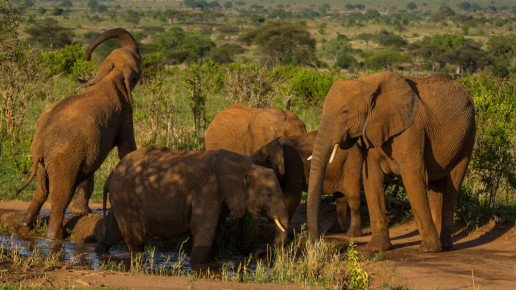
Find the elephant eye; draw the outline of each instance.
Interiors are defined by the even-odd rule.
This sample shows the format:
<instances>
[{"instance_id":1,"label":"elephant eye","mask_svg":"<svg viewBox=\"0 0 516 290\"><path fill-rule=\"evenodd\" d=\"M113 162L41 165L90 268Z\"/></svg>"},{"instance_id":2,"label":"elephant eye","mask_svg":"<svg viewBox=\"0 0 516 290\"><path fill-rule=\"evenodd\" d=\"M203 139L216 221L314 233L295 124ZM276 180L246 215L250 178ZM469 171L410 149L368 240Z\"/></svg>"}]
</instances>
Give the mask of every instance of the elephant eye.
<instances>
[{"instance_id":1,"label":"elephant eye","mask_svg":"<svg viewBox=\"0 0 516 290\"><path fill-rule=\"evenodd\" d=\"M271 198L272 197L272 193L270 192L268 192L267 195L267 197Z\"/></svg>"},{"instance_id":2,"label":"elephant eye","mask_svg":"<svg viewBox=\"0 0 516 290\"><path fill-rule=\"evenodd\" d=\"M347 114L349 111L347 109L343 109L345 110L342 110L341 114Z\"/></svg>"}]
</instances>

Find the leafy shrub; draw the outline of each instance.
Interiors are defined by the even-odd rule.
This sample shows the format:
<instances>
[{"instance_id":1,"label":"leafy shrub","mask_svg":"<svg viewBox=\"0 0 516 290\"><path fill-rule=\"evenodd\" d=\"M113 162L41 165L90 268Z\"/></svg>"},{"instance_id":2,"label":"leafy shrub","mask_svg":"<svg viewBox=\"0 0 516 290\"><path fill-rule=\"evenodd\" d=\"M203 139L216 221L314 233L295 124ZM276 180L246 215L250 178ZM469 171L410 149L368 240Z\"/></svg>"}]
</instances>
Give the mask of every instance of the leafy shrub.
<instances>
[{"instance_id":1,"label":"leafy shrub","mask_svg":"<svg viewBox=\"0 0 516 290\"><path fill-rule=\"evenodd\" d=\"M516 200L515 192L516 184L516 115L516 85L514 80L516 76L512 75L509 81L480 74L482 75L466 77L460 80L474 99L476 113L476 141L468 173L465 183L466 191L475 195L478 201L486 208L491 208L497 204L514 205Z\"/></svg>"},{"instance_id":2,"label":"leafy shrub","mask_svg":"<svg viewBox=\"0 0 516 290\"><path fill-rule=\"evenodd\" d=\"M85 53L84 49L77 44L65 46L63 49L56 51L44 52L40 52L39 58L41 62L47 68L47 72L49 76L60 74L71 75L85 79L89 79L94 76L97 70L97 66L94 62L82 60Z\"/></svg>"},{"instance_id":3,"label":"leafy shrub","mask_svg":"<svg viewBox=\"0 0 516 290\"><path fill-rule=\"evenodd\" d=\"M299 69L293 76L290 82L291 87L294 95L304 100L307 104L311 104L316 105L322 103L328 91L335 81L333 76L323 73L315 71L304 69Z\"/></svg>"}]
</instances>

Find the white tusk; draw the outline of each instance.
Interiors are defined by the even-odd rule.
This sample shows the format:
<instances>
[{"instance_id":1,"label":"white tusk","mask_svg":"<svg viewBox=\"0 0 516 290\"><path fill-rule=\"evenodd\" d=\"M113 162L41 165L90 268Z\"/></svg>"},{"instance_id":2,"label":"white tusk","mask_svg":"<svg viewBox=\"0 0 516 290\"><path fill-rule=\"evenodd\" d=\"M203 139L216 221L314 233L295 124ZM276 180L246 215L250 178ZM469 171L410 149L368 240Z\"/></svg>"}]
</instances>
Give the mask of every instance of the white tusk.
<instances>
[{"instance_id":1,"label":"white tusk","mask_svg":"<svg viewBox=\"0 0 516 290\"><path fill-rule=\"evenodd\" d=\"M338 145L339 144L335 144L335 145L330 158L329 161L330 164L333 160L337 151Z\"/></svg>"},{"instance_id":2,"label":"white tusk","mask_svg":"<svg viewBox=\"0 0 516 290\"><path fill-rule=\"evenodd\" d=\"M281 225L280 221L276 218L274 220L276 224L279 228L281 231L286 232L285 228Z\"/></svg>"},{"instance_id":3,"label":"white tusk","mask_svg":"<svg viewBox=\"0 0 516 290\"><path fill-rule=\"evenodd\" d=\"M307 159L308 161L312 159L312 155L310 155Z\"/></svg>"}]
</instances>

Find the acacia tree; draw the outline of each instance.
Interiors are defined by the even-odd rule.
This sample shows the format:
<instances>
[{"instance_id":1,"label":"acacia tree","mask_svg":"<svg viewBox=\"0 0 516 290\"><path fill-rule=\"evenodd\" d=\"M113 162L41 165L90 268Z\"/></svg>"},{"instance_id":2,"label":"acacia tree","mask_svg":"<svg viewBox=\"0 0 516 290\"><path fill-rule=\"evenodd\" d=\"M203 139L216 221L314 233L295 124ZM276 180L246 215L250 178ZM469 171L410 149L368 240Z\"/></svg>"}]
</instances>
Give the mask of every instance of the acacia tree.
<instances>
[{"instance_id":1,"label":"acacia tree","mask_svg":"<svg viewBox=\"0 0 516 290\"><path fill-rule=\"evenodd\" d=\"M297 24L281 20L272 20L266 22L258 28L249 31L239 36L238 40L250 45L257 45L259 49L265 56L268 63L273 65L280 64L312 64L315 59L315 48L316 42L304 26Z\"/></svg>"}]
</instances>

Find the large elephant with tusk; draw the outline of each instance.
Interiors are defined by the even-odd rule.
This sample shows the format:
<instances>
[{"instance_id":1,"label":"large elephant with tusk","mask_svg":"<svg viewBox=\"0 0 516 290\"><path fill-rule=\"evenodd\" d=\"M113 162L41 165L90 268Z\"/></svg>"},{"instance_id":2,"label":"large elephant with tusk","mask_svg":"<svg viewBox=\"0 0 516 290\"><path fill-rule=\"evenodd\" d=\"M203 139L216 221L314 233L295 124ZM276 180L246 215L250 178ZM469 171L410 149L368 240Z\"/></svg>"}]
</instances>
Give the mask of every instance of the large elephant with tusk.
<instances>
[{"instance_id":1,"label":"large elephant with tusk","mask_svg":"<svg viewBox=\"0 0 516 290\"><path fill-rule=\"evenodd\" d=\"M227 216L230 212L237 217L242 217L248 211L255 215L268 217L275 222L281 231L285 232L289 225L289 219L279 183L274 170L256 165L251 157L224 150L200 151L180 151L157 146L140 149L126 156L116 167L109 176L104 187L104 210L108 192L111 207L105 223L105 229L97 248L100 251L106 251L115 243L123 238L132 254L143 251L146 236L156 237L171 237L191 232L193 240L191 255L191 263L195 265L213 259L224 231L224 224Z\"/></svg>"},{"instance_id":2,"label":"large elephant with tusk","mask_svg":"<svg viewBox=\"0 0 516 290\"><path fill-rule=\"evenodd\" d=\"M327 163L336 145L346 150L360 139L365 160L361 172L369 210L372 236L366 247L371 250L387 250L392 247L389 236L388 223L385 211L385 199L383 183L385 174L401 175L421 237L420 251L437 252L452 247L452 226L460 186L465 175L472 152L475 138L475 113L473 101L463 86L446 74L437 74L421 78L404 77L396 73L382 72L351 80L335 82L324 101L321 122L314 144L307 203L307 228L315 235L319 235L318 220L319 200ZM430 207L427 195L429 189Z\"/></svg>"}]
</instances>

